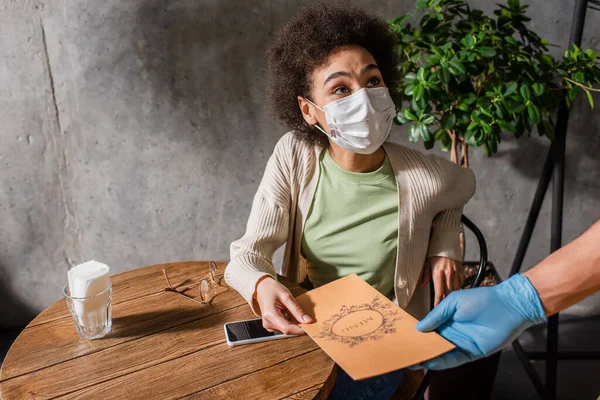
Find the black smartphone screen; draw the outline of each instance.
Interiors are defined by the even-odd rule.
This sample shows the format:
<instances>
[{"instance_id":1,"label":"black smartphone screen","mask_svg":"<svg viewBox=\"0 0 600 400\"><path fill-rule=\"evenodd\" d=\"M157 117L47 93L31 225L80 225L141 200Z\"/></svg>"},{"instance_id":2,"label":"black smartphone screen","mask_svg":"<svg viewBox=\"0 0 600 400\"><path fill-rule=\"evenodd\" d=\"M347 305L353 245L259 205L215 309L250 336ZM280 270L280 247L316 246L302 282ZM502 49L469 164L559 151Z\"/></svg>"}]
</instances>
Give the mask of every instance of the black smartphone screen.
<instances>
[{"instance_id":1,"label":"black smartphone screen","mask_svg":"<svg viewBox=\"0 0 600 400\"><path fill-rule=\"evenodd\" d=\"M282 334L279 332L268 332L262 325L262 319L255 319L255 320L235 322L226 324L226 331L230 342L242 341L251 339L262 338L280 335Z\"/></svg>"}]
</instances>

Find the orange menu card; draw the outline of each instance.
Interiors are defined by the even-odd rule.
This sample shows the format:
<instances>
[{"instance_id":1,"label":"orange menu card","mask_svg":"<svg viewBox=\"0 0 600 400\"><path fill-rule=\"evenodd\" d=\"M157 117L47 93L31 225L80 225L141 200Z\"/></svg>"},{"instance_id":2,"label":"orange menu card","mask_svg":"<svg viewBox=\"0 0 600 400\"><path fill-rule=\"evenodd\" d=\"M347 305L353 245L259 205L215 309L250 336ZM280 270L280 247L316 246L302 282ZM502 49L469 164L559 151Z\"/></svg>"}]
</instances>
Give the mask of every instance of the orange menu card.
<instances>
[{"instance_id":1,"label":"orange menu card","mask_svg":"<svg viewBox=\"0 0 600 400\"><path fill-rule=\"evenodd\" d=\"M454 346L435 332L425 333L419 332L415 327L417 320L397 306L355 274L352 274L306 293L296 298L297 302L313 319L314 323L301 325L307 334L349 375L356 380L364 379L404 368L432 358L452 350Z\"/></svg>"}]
</instances>

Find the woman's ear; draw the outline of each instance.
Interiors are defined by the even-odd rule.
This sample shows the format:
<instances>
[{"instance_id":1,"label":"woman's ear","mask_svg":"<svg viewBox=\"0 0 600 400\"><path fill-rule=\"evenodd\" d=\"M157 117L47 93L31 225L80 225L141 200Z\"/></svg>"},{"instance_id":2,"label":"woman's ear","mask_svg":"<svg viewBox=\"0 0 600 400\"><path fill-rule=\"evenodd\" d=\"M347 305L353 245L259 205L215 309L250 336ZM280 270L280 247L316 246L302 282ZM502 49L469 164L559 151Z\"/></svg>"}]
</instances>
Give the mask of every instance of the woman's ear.
<instances>
[{"instance_id":1,"label":"woman's ear","mask_svg":"<svg viewBox=\"0 0 600 400\"><path fill-rule=\"evenodd\" d=\"M305 121L310 125L314 125L318 123L318 120L316 114L316 108L310 102L306 100L306 98L302 96L297 96L299 107Z\"/></svg>"}]
</instances>

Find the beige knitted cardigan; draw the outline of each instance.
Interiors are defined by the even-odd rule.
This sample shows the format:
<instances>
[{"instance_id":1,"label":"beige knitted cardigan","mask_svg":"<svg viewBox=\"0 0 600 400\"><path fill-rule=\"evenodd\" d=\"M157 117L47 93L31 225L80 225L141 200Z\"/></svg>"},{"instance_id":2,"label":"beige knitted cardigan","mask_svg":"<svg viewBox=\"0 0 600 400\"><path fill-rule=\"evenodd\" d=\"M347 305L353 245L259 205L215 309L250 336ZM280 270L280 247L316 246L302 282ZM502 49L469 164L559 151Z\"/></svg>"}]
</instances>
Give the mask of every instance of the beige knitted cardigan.
<instances>
[{"instance_id":1,"label":"beige knitted cardigan","mask_svg":"<svg viewBox=\"0 0 600 400\"><path fill-rule=\"evenodd\" d=\"M384 143L384 148L396 177L399 197L397 259L395 273L395 292L398 305L420 320L430 309L429 287L417 288L426 256L442 256L461 261L459 241L460 221L463 206L475 192L475 182L473 172L434 155L426 155L393 143ZM263 178L255 195L244 236L231 244L231 260L225 271L225 281L240 293L258 315L259 311L252 299L257 281L264 275L269 275L276 279L276 272L272 260L274 252L282 245L286 243L281 274L291 280L300 283L307 277L307 261L302 258L300 252L304 224L312 203L319 175L319 156L323 148L300 141L290 132L280 139L268 161Z\"/></svg>"}]
</instances>

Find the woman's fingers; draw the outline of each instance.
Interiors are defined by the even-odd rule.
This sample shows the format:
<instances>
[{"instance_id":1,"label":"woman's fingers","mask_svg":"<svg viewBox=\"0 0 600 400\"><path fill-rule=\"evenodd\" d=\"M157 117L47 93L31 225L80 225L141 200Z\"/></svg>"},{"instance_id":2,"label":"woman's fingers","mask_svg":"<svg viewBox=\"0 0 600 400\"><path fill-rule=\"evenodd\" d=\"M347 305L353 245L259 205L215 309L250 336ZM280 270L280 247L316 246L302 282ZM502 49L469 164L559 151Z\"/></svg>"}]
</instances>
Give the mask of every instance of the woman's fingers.
<instances>
[{"instance_id":1,"label":"woman's fingers","mask_svg":"<svg viewBox=\"0 0 600 400\"><path fill-rule=\"evenodd\" d=\"M455 274L453 270L453 266L452 265L448 265L445 269L445 295L447 295L454 290L455 290L456 286L455 279Z\"/></svg>"},{"instance_id":2,"label":"woman's fingers","mask_svg":"<svg viewBox=\"0 0 600 400\"><path fill-rule=\"evenodd\" d=\"M425 262L420 281L419 285L420 289L426 287L429 283L431 279L431 264L428 258Z\"/></svg>"},{"instance_id":3,"label":"woman's fingers","mask_svg":"<svg viewBox=\"0 0 600 400\"><path fill-rule=\"evenodd\" d=\"M301 335L305 332L296 324L292 323L284 318L283 314L278 310L274 310L263 316L263 327L269 331L278 331L285 334L290 335Z\"/></svg>"},{"instance_id":4,"label":"woman's fingers","mask_svg":"<svg viewBox=\"0 0 600 400\"><path fill-rule=\"evenodd\" d=\"M463 269L462 262L453 260L448 260L451 264L453 279L453 283L452 290L459 290L461 289L464 282L464 273Z\"/></svg>"},{"instance_id":5,"label":"woman's fingers","mask_svg":"<svg viewBox=\"0 0 600 400\"><path fill-rule=\"evenodd\" d=\"M313 323L312 318L308 315L306 313L297 303L291 293L287 293L289 294L284 295L281 300L283 304L295 319L300 323Z\"/></svg>"},{"instance_id":6,"label":"woman's fingers","mask_svg":"<svg viewBox=\"0 0 600 400\"><path fill-rule=\"evenodd\" d=\"M442 280L442 283L438 282L433 282L438 284L434 286L436 293L436 301L438 302L442 300L445 296L449 295L452 291L461 289L464 282L464 275L461 262L442 257L432 257L427 261L431 263L432 273L434 280L438 279Z\"/></svg>"},{"instance_id":7,"label":"woman's fingers","mask_svg":"<svg viewBox=\"0 0 600 400\"><path fill-rule=\"evenodd\" d=\"M265 322L265 320L263 317L263 328L269 332L279 332L276 329L272 328L270 324Z\"/></svg>"},{"instance_id":8,"label":"woman's fingers","mask_svg":"<svg viewBox=\"0 0 600 400\"><path fill-rule=\"evenodd\" d=\"M291 323L288 323L281 332L287 335L298 335L298 336L306 334L304 330L299 326L295 324Z\"/></svg>"},{"instance_id":9,"label":"woman's fingers","mask_svg":"<svg viewBox=\"0 0 600 400\"><path fill-rule=\"evenodd\" d=\"M455 290L459 290L461 289L464 282L464 276L462 263L458 262L455 262L456 269L455 272L455 277L456 283Z\"/></svg>"},{"instance_id":10,"label":"woman's fingers","mask_svg":"<svg viewBox=\"0 0 600 400\"><path fill-rule=\"evenodd\" d=\"M444 274L439 268L433 273L434 291L435 295L434 306L435 307L443 300L445 292Z\"/></svg>"},{"instance_id":11,"label":"woman's fingers","mask_svg":"<svg viewBox=\"0 0 600 400\"><path fill-rule=\"evenodd\" d=\"M305 333L296 323L289 320L288 315L297 321L304 323L312 323L311 318L302 310L286 287L274 280L268 279L257 286L257 297L260 307L263 319L263 327L269 331L277 331L291 335L301 335Z\"/></svg>"}]
</instances>

